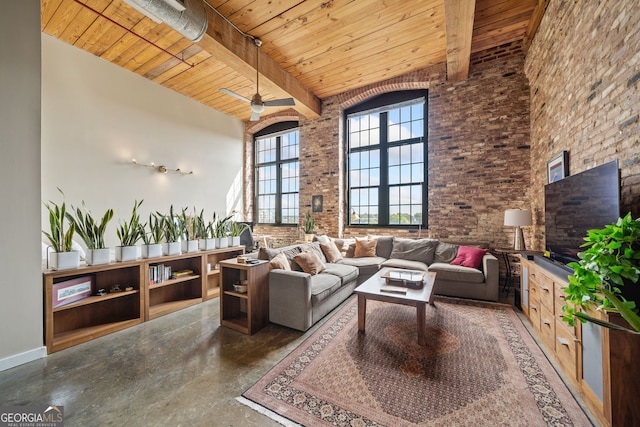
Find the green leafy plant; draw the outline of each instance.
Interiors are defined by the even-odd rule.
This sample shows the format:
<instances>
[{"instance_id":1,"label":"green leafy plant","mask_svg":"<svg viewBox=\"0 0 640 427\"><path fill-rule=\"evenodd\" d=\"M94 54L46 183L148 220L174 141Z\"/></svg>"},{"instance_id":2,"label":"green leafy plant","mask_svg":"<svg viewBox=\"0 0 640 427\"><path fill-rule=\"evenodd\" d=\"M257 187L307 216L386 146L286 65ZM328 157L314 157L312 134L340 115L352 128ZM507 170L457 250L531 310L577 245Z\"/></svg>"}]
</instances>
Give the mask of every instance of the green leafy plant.
<instances>
[{"instance_id":1,"label":"green leafy plant","mask_svg":"<svg viewBox=\"0 0 640 427\"><path fill-rule=\"evenodd\" d=\"M636 286L640 276L640 219L633 220L630 213L615 223L606 226L602 229L589 230L583 246L589 248L578 254L580 261L568 264L575 272L569 279L569 284L564 290L567 294L563 320L574 327L576 318L583 322L591 322L610 328L640 334L640 320L635 302L626 300L622 294L621 286ZM617 312L628 322L632 329L622 327L590 316L583 310L589 308Z\"/></svg>"},{"instance_id":2,"label":"green leafy plant","mask_svg":"<svg viewBox=\"0 0 640 427\"><path fill-rule=\"evenodd\" d=\"M209 239L213 237L213 230L216 217L215 212L213 216L213 221L206 221L204 215L204 209L202 209L198 215L194 215L193 224L194 235L196 239ZM194 210L195 213L195 207Z\"/></svg>"},{"instance_id":3,"label":"green leafy plant","mask_svg":"<svg viewBox=\"0 0 640 427\"><path fill-rule=\"evenodd\" d=\"M174 209L172 204L168 215L162 215L161 213L157 213L163 217L164 236L167 242L178 242L180 238L181 232L181 226L178 217L174 213Z\"/></svg>"},{"instance_id":4,"label":"green leafy plant","mask_svg":"<svg viewBox=\"0 0 640 427\"><path fill-rule=\"evenodd\" d=\"M148 222L141 226L143 230L142 239L145 245L156 244L161 243L164 236L163 217L156 213L150 213ZM146 228L150 229L147 233Z\"/></svg>"},{"instance_id":5,"label":"green leafy plant","mask_svg":"<svg viewBox=\"0 0 640 427\"><path fill-rule=\"evenodd\" d=\"M117 228L116 233L120 241L120 246L135 246L138 241L144 236L144 227L141 227L140 221L140 217L138 213L138 209L144 200L139 201L134 201L134 206L132 210L131 216L128 222L121 222Z\"/></svg>"},{"instance_id":6,"label":"green leafy plant","mask_svg":"<svg viewBox=\"0 0 640 427\"><path fill-rule=\"evenodd\" d=\"M71 208L71 212L66 213L67 220L74 225L76 231L80 236L89 250L101 249L105 248L104 238L107 226L113 217L114 213L113 209L108 209L102 217L98 224L90 212L86 207L84 200L82 203L82 209L78 208Z\"/></svg>"},{"instance_id":7,"label":"green leafy plant","mask_svg":"<svg viewBox=\"0 0 640 427\"><path fill-rule=\"evenodd\" d=\"M305 213L305 220L303 228L305 234L313 234L315 229L315 221L311 216L310 212Z\"/></svg>"},{"instance_id":8,"label":"green leafy plant","mask_svg":"<svg viewBox=\"0 0 640 427\"><path fill-rule=\"evenodd\" d=\"M42 231L48 239L55 252L72 252L73 236L75 232L75 226L73 222L69 222L69 226L65 232L65 218L68 222L65 200L63 202L60 206L50 201L44 204L49 213L50 232ZM58 188L58 190L64 197L64 193Z\"/></svg>"}]
</instances>

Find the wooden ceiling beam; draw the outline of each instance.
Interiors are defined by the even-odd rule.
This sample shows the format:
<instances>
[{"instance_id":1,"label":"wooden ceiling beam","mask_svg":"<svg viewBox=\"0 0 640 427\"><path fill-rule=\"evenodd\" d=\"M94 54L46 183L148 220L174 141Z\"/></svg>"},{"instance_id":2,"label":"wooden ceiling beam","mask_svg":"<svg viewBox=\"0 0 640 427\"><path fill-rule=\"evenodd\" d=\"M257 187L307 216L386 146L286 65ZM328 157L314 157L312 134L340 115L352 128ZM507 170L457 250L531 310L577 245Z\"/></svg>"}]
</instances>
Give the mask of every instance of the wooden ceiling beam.
<instances>
[{"instance_id":1,"label":"wooden ceiling beam","mask_svg":"<svg viewBox=\"0 0 640 427\"><path fill-rule=\"evenodd\" d=\"M549 0L538 0L534 10L530 18L523 42L523 47L526 52L531 44L539 26L549 3Z\"/></svg>"},{"instance_id":2,"label":"wooden ceiling beam","mask_svg":"<svg viewBox=\"0 0 640 427\"><path fill-rule=\"evenodd\" d=\"M450 81L459 81L464 80L468 77L475 10L475 0L444 0L446 41L447 71L447 79Z\"/></svg>"},{"instance_id":3,"label":"wooden ceiling beam","mask_svg":"<svg viewBox=\"0 0 640 427\"><path fill-rule=\"evenodd\" d=\"M220 16L213 11L207 9L208 17L208 29L202 40L196 43L215 58L231 67L239 74L255 82L256 72L256 54L259 54L260 88L279 97L293 97L296 104L294 108L305 117L316 118L321 115L321 101L317 96L281 67L263 51L256 48L253 40L242 35ZM254 94L244 94L248 99ZM220 88L212 88L213 91Z\"/></svg>"}]
</instances>

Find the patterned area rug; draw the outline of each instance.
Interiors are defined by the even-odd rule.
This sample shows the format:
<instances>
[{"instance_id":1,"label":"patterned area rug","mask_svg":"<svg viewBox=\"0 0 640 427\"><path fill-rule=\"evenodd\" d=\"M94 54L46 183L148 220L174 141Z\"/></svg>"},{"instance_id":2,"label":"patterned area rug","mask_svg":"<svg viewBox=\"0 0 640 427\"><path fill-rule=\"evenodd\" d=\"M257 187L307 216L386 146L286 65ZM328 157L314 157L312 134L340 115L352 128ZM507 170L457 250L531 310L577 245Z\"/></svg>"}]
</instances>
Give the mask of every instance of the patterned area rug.
<instances>
[{"instance_id":1,"label":"patterned area rug","mask_svg":"<svg viewBox=\"0 0 640 427\"><path fill-rule=\"evenodd\" d=\"M511 308L505 305L469 302L439 298L434 306L427 306L427 347L417 345L415 308L374 301L367 301L366 334L357 333L357 305L355 297L304 342L245 393L244 397L281 416L306 426L499 426L571 426L587 426L591 424Z\"/></svg>"}]
</instances>

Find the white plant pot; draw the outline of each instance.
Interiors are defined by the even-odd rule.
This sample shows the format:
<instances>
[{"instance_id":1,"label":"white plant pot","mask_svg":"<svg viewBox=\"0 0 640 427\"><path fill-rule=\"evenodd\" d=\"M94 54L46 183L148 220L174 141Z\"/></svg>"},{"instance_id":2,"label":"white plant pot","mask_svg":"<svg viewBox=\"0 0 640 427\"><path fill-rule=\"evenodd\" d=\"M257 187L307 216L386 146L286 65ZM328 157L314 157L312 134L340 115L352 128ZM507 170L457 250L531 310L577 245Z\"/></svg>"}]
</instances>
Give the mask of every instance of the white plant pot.
<instances>
[{"instance_id":1,"label":"white plant pot","mask_svg":"<svg viewBox=\"0 0 640 427\"><path fill-rule=\"evenodd\" d=\"M115 253L115 258L117 262L133 261L137 259L138 255L138 246L117 246Z\"/></svg>"},{"instance_id":2,"label":"white plant pot","mask_svg":"<svg viewBox=\"0 0 640 427\"><path fill-rule=\"evenodd\" d=\"M157 244L141 245L141 256L144 258L154 258L162 256L163 252L162 251L162 244L159 243Z\"/></svg>"},{"instance_id":3,"label":"white plant pot","mask_svg":"<svg viewBox=\"0 0 640 427\"><path fill-rule=\"evenodd\" d=\"M224 237L220 238L216 238L215 240L216 242L216 248L224 248L228 247L228 237Z\"/></svg>"},{"instance_id":4,"label":"white plant pot","mask_svg":"<svg viewBox=\"0 0 640 427\"><path fill-rule=\"evenodd\" d=\"M198 250L198 240L187 240L181 242L182 252L183 253L190 253L197 252Z\"/></svg>"},{"instance_id":5,"label":"white plant pot","mask_svg":"<svg viewBox=\"0 0 640 427\"><path fill-rule=\"evenodd\" d=\"M86 250L86 261L87 265L99 265L108 264L110 261L110 248L102 248L100 249Z\"/></svg>"},{"instance_id":6,"label":"white plant pot","mask_svg":"<svg viewBox=\"0 0 640 427\"><path fill-rule=\"evenodd\" d=\"M71 269L78 268L80 263L80 253L77 251L72 251L70 252L50 252L48 255L49 266L52 270L56 270Z\"/></svg>"},{"instance_id":7,"label":"white plant pot","mask_svg":"<svg viewBox=\"0 0 640 427\"><path fill-rule=\"evenodd\" d=\"M209 250L215 249L216 247L215 243L215 239L211 238L207 239L200 239L199 242L199 249L204 251Z\"/></svg>"},{"instance_id":8,"label":"white plant pot","mask_svg":"<svg viewBox=\"0 0 640 427\"><path fill-rule=\"evenodd\" d=\"M181 254L181 246L180 242L170 242L166 243L162 243L162 251L163 255L167 256L168 255L177 255Z\"/></svg>"},{"instance_id":9,"label":"white plant pot","mask_svg":"<svg viewBox=\"0 0 640 427\"><path fill-rule=\"evenodd\" d=\"M240 246L240 236L234 236L228 238L231 239L230 246Z\"/></svg>"}]
</instances>

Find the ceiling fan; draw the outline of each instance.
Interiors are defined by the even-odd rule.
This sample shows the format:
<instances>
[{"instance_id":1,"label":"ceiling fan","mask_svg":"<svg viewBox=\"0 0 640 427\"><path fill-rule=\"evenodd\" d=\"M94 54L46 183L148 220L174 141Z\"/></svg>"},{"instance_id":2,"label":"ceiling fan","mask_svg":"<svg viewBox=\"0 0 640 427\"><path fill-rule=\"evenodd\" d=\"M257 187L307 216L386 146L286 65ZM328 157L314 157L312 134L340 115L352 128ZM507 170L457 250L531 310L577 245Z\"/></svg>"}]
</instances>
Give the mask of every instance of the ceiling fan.
<instances>
[{"instance_id":1,"label":"ceiling fan","mask_svg":"<svg viewBox=\"0 0 640 427\"><path fill-rule=\"evenodd\" d=\"M266 101L262 101L262 97L259 92L259 54L258 50L262 44L261 40L257 38L253 38L256 48L256 91L251 100L226 88L221 88L220 91L227 94L235 97L250 104L252 112L250 119L250 121L258 121L262 112L263 112L265 107L274 106L294 106L295 102L293 98L286 98Z\"/></svg>"}]
</instances>

